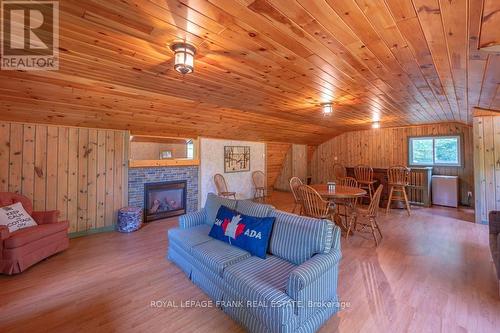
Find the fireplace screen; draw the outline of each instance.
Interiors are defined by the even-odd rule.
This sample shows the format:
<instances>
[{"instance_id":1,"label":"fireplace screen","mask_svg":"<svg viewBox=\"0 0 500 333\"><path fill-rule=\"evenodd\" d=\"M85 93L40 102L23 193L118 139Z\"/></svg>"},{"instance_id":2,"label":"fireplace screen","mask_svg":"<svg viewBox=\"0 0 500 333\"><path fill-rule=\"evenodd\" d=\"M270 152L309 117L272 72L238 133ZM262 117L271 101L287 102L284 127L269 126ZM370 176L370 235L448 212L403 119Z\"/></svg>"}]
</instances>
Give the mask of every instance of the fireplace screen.
<instances>
[{"instance_id":1,"label":"fireplace screen","mask_svg":"<svg viewBox=\"0 0 500 333\"><path fill-rule=\"evenodd\" d=\"M150 183L145 184L145 193L144 197L145 207L145 221L147 222L160 219L185 214L186 212L186 181L177 181L173 182Z\"/></svg>"}]
</instances>

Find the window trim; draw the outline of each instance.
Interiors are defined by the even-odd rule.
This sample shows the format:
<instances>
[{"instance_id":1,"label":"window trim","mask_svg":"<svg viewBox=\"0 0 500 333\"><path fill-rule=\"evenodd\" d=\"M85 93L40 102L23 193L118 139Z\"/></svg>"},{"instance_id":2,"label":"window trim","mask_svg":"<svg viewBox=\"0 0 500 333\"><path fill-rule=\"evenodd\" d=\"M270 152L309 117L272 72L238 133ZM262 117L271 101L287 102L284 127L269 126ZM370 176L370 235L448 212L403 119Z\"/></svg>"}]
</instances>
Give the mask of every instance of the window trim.
<instances>
[{"instance_id":1,"label":"window trim","mask_svg":"<svg viewBox=\"0 0 500 333\"><path fill-rule=\"evenodd\" d=\"M409 136L407 144L408 152L408 165L414 167L463 167L463 134L451 134L449 135L435 135L413 136ZM458 164L452 164L434 163L435 157L435 139L444 139L447 138L458 138ZM413 163L413 148L412 139L432 139L433 145L433 163L422 163L424 164Z\"/></svg>"}]
</instances>

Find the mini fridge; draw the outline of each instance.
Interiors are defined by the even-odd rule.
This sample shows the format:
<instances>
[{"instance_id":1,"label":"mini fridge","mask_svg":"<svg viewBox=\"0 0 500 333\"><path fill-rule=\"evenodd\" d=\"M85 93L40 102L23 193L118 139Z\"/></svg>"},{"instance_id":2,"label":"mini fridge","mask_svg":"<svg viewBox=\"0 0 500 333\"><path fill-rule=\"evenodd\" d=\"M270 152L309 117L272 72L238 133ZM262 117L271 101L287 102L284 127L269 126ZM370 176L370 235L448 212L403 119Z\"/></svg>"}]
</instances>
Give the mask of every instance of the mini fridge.
<instances>
[{"instance_id":1,"label":"mini fridge","mask_svg":"<svg viewBox=\"0 0 500 333\"><path fill-rule=\"evenodd\" d=\"M451 176L433 175L431 187L432 187L432 205L438 205L452 207L458 207L459 187L459 180L457 176Z\"/></svg>"}]
</instances>

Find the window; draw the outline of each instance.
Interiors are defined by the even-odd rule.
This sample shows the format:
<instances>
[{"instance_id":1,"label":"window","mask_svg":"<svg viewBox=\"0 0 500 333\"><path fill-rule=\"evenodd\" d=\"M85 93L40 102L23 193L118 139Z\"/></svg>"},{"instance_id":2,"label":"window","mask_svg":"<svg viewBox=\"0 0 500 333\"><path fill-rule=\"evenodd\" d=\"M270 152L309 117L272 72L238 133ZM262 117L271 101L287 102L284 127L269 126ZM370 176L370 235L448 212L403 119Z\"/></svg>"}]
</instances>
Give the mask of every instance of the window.
<instances>
[{"instance_id":1,"label":"window","mask_svg":"<svg viewBox=\"0 0 500 333\"><path fill-rule=\"evenodd\" d=\"M418 166L460 166L462 162L461 159L461 140L460 136L438 136L434 137L410 137L409 142L409 165Z\"/></svg>"},{"instance_id":2,"label":"window","mask_svg":"<svg viewBox=\"0 0 500 333\"><path fill-rule=\"evenodd\" d=\"M193 140L189 140L187 143L187 159L193 159L194 157L194 147Z\"/></svg>"}]
</instances>

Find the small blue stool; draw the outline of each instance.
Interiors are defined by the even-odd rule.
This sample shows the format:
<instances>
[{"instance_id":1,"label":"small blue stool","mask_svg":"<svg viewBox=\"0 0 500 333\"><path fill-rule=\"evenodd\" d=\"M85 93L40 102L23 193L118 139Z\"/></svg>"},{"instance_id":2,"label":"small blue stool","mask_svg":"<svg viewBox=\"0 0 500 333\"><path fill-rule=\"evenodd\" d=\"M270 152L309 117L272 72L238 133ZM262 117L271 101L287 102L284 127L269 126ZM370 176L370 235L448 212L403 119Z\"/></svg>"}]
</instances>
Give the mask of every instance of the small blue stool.
<instances>
[{"instance_id":1,"label":"small blue stool","mask_svg":"<svg viewBox=\"0 0 500 333\"><path fill-rule=\"evenodd\" d=\"M126 232L126 233L135 231L139 229L142 225L143 221L143 212L142 208L136 207L122 207L118 212L117 231L122 232Z\"/></svg>"}]
</instances>

